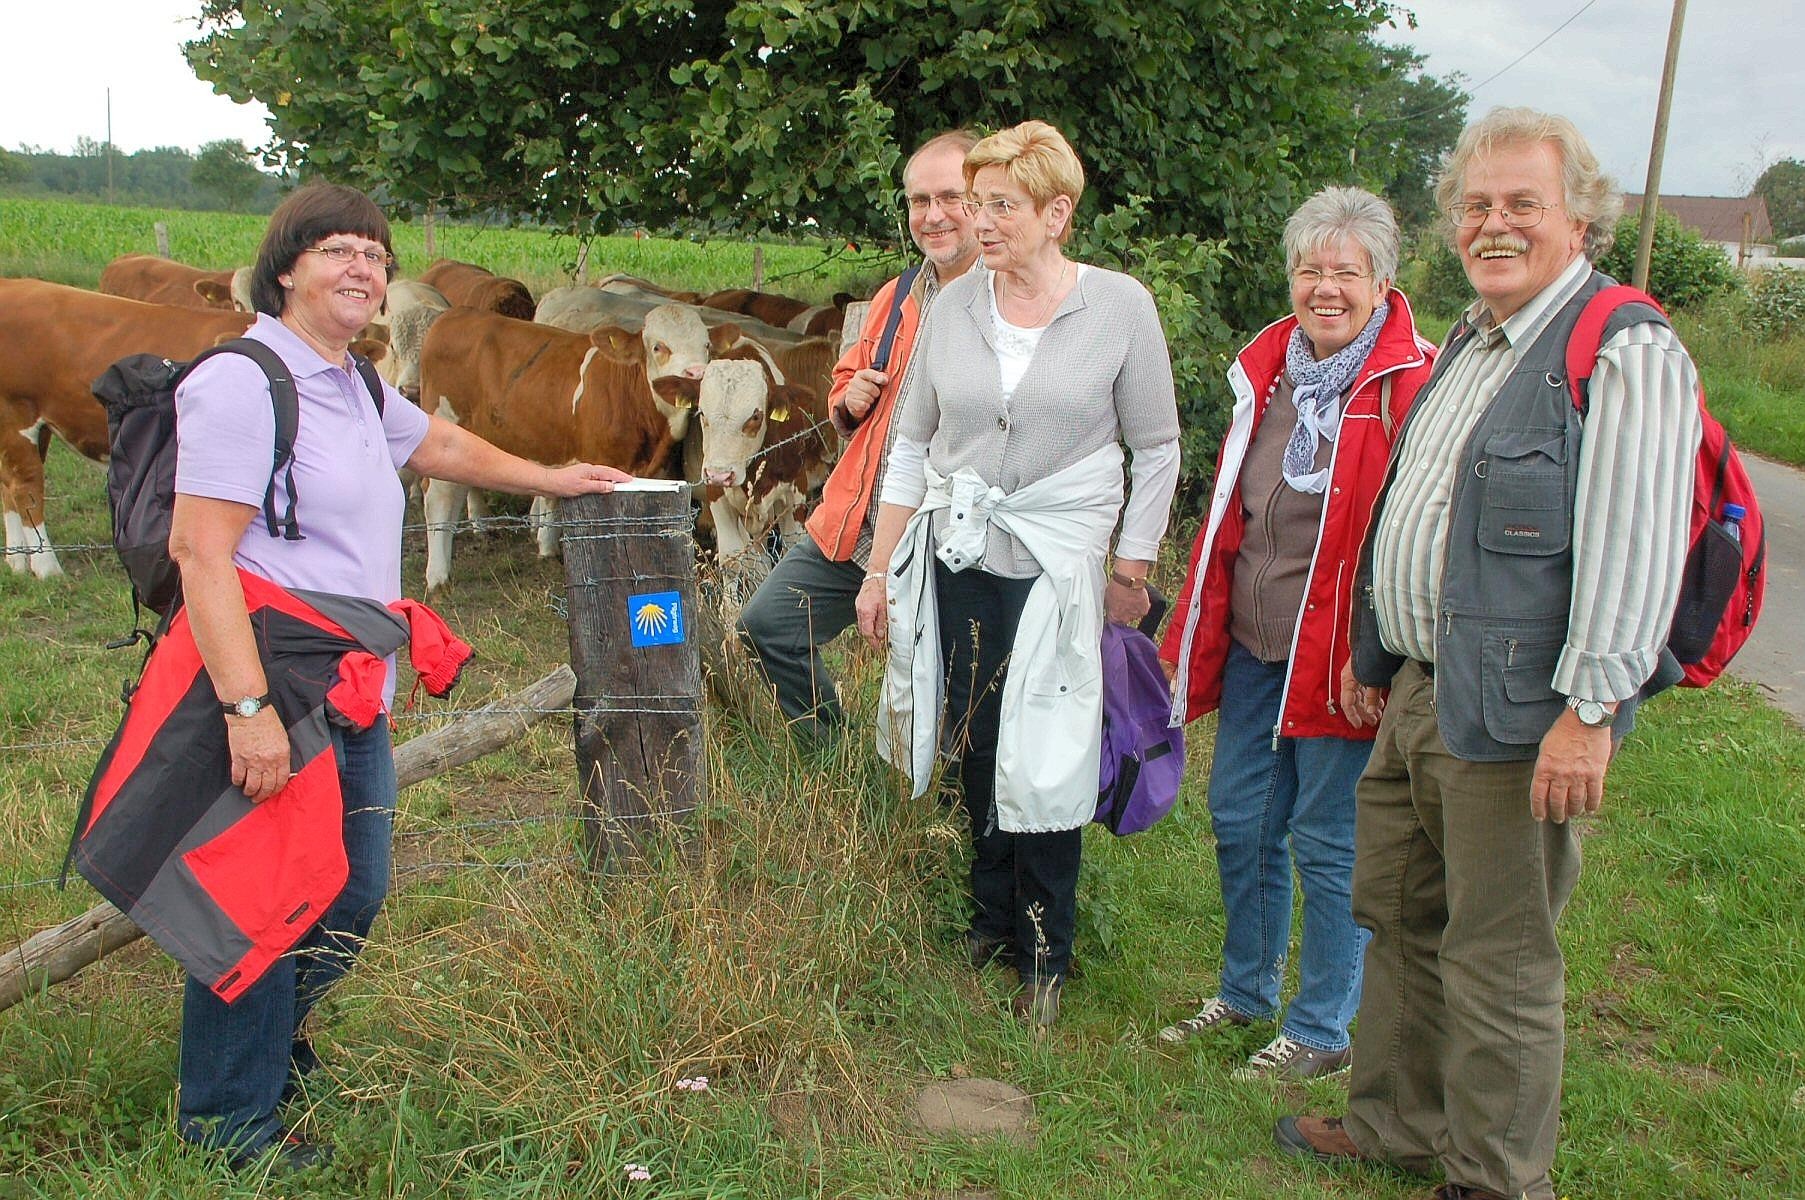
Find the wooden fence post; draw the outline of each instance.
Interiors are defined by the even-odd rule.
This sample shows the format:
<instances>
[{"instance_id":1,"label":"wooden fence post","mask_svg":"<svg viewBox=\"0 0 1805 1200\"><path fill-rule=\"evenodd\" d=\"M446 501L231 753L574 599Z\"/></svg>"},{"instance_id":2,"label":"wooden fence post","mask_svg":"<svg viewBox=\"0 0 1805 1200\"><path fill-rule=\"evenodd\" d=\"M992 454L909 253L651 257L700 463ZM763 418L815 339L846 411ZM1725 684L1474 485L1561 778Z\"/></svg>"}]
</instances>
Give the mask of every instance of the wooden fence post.
<instances>
[{"instance_id":1,"label":"wooden fence post","mask_svg":"<svg viewBox=\"0 0 1805 1200\"><path fill-rule=\"evenodd\" d=\"M170 258L170 243L168 227L165 222L158 221L153 224L157 253L159 257Z\"/></svg>"},{"instance_id":2,"label":"wooden fence post","mask_svg":"<svg viewBox=\"0 0 1805 1200\"><path fill-rule=\"evenodd\" d=\"M612 494L560 501L557 515L566 566L572 668L577 679L574 703L580 830L589 867L598 871L620 859L634 857L654 832L687 825L704 798L701 678L695 622L694 546L689 495L679 482L646 480L624 486Z\"/></svg>"}]
</instances>

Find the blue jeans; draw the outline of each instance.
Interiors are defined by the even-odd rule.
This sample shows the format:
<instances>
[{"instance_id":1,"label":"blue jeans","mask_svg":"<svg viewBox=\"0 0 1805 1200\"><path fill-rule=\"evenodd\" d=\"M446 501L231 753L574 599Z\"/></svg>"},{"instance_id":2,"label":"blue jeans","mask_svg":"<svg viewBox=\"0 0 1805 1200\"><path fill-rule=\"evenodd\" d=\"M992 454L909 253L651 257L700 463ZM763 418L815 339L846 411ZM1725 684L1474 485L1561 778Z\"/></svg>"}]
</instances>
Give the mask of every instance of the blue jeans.
<instances>
[{"instance_id":1,"label":"blue jeans","mask_svg":"<svg viewBox=\"0 0 1805 1200\"><path fill-rule=\"evenodd\" d=\"M294 951L279 958L263 977L229 1006L191 976L185 983L180 1059L179 1134L187 1140L252 1155L283 1132L276 1112L289 1074L296 1031L311 1008L357 958L388 889L397 784L387 721L381 717L368 732L331 729L344 803L343 835L350 870L345 889Z\"/></svg>"},{"instance_id":2,"label":"blue jeans","mask_svg":"<svg viewBox=\"0 0 1805 1200\"><path fill-rule=\"evenodd\" d=\"M1358 1008L1366 932L1352 920L1351 888L1354 857L1355 785L1367 761L1371 743L1332 737L1272 738L1280 717L1286 663L1265 664L1232 641L1226 662L1208 797L1215 837L1225 918L1224 957L1217 995L1234 1010L1252 1018L1277 1014L1291 923L1294 865L1304 893L1298 993L1285 1013L1281 1031L1312 1050L1337 1051L1349 1046L1348 1026Z\"/></svg>"}]
</instances>

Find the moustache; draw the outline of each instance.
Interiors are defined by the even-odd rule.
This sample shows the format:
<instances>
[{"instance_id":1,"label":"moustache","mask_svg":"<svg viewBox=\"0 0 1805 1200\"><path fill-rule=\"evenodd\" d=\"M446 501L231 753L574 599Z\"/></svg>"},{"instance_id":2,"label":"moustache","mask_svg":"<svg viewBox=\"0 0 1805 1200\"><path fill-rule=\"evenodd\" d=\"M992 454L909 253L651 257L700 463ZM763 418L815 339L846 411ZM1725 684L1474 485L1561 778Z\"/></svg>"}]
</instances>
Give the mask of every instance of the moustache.
<instances>
[{"instance_id":1,"label":"moustache","mask_svg":"<svg viewBox=\"0 0 1805 1200\"><path fill-rule=\"evenodd\" d=\"M1496 251L1503 251L1519 254L1527 253L1529 246L1527 240L1518 236L1506 234L1499 234L1478 239L1468 248L1469 257L1478 258L1489 252Z\"/></svg>"}]
</instances>

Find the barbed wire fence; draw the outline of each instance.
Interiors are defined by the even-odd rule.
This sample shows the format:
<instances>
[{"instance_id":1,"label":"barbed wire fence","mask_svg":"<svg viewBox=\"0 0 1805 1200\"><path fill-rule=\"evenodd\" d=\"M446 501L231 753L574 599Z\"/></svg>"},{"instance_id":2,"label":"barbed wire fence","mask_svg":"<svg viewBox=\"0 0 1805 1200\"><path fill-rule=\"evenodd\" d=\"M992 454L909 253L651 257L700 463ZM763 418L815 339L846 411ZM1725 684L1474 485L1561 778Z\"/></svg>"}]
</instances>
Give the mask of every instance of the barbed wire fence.
<instances>
[{"instance_id":1,"label":"barbed wire fence","mask_svg":"<svg viewBox=\"0 0 1805 1200\"><path fill-rule=\"evenodd\" d=\"M574 867L577 860L573 847L579 817L575 797L564 811L397 828L393 836L398 847L416 843L476 845L484 834L565 826L571 837L560 839L559 854L512 858L428 857L422 861L398 862L392 872L397 879L460 871L517 872ZM701 710L700 696L681 702L670 696L612 695L595 697L591 704L522 708L479 703L467 706L436 704L427 712L398 704L387 716L393 728L417 727L416 737L475 714L594 719L597 714L662 715ZM472 521L403 523L403 537L415 537L444 529L488 531L515 530L534 532L556 519L528 514L494 514ZM0 741L0 756L90 750L96 757L111 739L105 735ZM661 518L640 529L621 529L602 534L564 534L565 539L591 540L602 537L695 537L694 512L686 519ZM113 555L114 546L103 543L74 542L5 547L7 555L31 555L48 548L61 553ZM598 586L605 580L585 578L546 590L546 607L562 620L568 619L568 588ZM54 889L64 882L60 874L0 881L0 895ZM759 458L790 442L821 435L819 422L810 429L771 444L752 457ZM682 481L699 495L700 481ZM124 575L119 572L121 590L128 588ZM652 577L635 577L634 582L653 582ZM394 899L406 900L405 893L398 890Z\"/></svg>"}]
</instances>

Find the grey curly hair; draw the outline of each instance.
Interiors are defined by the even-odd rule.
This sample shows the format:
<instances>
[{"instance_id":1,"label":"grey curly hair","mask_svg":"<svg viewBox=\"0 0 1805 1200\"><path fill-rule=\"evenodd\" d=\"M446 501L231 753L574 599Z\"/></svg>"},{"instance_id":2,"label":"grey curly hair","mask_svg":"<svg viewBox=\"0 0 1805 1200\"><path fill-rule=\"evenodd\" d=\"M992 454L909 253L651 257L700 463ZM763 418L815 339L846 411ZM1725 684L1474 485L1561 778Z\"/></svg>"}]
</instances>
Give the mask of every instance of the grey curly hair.
<instances>
[{"instance_id":1,"label":"grey curly hair","mask_svg":"<svg viewBox=\"0 0 1805 1200\"><path fill-rule=\"evenodd\" d=\"M1524 107L1498 107L1464 130L1438 177L1435 197L1451 242L1455 231L1446 210L1461 199L1465 172L1475 156L1499 147L1552 142L1560 158L1564 193L1562 202L1570 216L1588 225L1581 250L1593 262L1608 251L1614 239L1615 225L1624 205L1616 181L1602 171L1590 145L1569 118Z\"/></svg>"}]
</instances>

